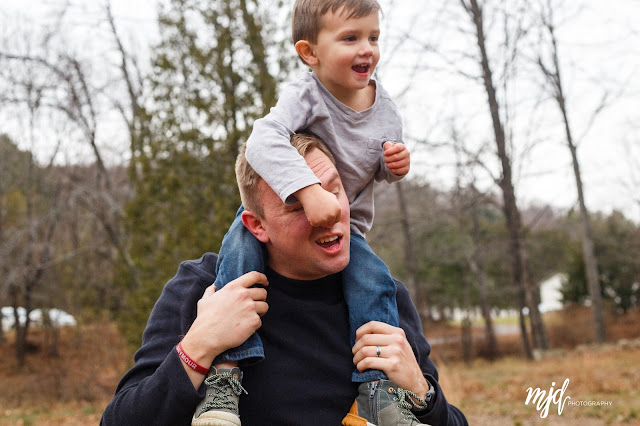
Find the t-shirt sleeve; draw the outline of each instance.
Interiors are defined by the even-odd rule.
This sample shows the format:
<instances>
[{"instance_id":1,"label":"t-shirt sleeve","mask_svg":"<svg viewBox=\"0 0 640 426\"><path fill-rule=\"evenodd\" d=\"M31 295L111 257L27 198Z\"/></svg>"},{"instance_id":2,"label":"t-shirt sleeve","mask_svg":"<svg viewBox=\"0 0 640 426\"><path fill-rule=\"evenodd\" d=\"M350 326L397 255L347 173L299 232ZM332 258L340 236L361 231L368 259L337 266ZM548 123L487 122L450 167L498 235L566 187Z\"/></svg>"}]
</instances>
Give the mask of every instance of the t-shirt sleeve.
<instances>
[{"instance_id":1,"label":"t-shirt sleeve","mask_svg":"<svg viewBox=\"0 0 640 426\"><path fill-rule=\"evenodd\" d=\"M298 80L286 86L280 95L277 103L266 116L255 121L251 134L247 141L246 150L246 158L253 169L257 172L285 203L290 204L296 200L291 195L302 188L320 182L308 166L304 159L290 143L290 136L307 128L316 120L328 119L328 114L323 109L317 91L310 82L303 79Z\"/></svg>"}]
</instances>

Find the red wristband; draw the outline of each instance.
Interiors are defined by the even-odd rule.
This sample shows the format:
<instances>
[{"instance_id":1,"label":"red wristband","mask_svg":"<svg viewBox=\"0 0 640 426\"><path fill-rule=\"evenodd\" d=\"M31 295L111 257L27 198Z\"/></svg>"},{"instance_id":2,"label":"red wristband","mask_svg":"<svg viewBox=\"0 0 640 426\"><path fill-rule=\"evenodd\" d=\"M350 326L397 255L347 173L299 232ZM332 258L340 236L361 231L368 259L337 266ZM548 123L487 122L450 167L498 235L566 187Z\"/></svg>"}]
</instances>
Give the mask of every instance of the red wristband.
<instances>
[{"instance_id":1,"label":"red wristband","mask_svg":"<svg viewBox=\"0 0 640 426\"><path fill-rule=\"evenodd\" d=\"M180 341L176 347L176 350L179 356L185 364L198 373L205 375L209 372L209 369L202 366L189 357L184 351L181 345Z\"/></svg>"}]
</instances>

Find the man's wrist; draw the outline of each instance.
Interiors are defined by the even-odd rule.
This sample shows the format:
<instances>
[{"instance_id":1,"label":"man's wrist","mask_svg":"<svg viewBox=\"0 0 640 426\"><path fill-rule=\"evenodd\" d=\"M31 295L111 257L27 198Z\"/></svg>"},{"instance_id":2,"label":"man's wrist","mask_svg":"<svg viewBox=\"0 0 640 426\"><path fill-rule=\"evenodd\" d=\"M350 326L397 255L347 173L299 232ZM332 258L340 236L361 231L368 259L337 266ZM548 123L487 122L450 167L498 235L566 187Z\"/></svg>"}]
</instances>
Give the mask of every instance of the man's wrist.
<instances>
[{"instance_id":1,"label":"man's wrist","mask_svg":"<svg viewBox=\"0 0 640 426\"><path fill-rule=\"evenodd\" d=\"M418 402L412 400L413 410L417 412L428 411L433 407L435 400L436 391L436 387L432 385L429 381L425 379L428 389L423 395Z\"/></svg>"},{"instance_id":2,"label":"man's wrist","mask_svg":"<svg viewBox=\"0 0 640 426\"><path fill-rule=\"evenodd\" d=\"M184 353L188 354L189 358L196 363L203 366L207 367L211 365L215 356L211 354L209 350L205 344L201 343L196 339L192 339L190 335L187 334L180 343L182 349ZM184 359L180 358L184 361Z\"/></svg>"},{"instance_id":3,"label":"man's wrist","mask_svg":"<svg viewBox=\"0 0 640 426\"><path fill-rule=\"evenodd\" d=\"M180 341L176 346L176 350L179 356L183 363L196 372L202 375L206 375L210 369L201 365L191 358L184 350Z\"/></svg>"}]
</instances>

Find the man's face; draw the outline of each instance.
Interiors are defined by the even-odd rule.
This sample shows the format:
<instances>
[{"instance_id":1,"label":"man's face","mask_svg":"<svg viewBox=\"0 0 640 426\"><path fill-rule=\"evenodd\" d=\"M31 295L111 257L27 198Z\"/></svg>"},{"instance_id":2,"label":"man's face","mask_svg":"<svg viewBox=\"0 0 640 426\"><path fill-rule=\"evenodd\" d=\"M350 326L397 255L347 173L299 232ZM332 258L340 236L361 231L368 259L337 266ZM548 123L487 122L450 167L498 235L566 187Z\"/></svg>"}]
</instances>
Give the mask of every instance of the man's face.
<instances>
[{"instance_id":1,"label":"man's face","mask_svg":"<svg viewBox=\"0 0 640 426\"><path fill-rule=\"evenodd\" d=\"M309 280L317 279L343 270L349 262L350 229L349 204L336 167L323 152L313 147L305 157L306 162L321 182L322 188L336 195L342 210L341 220L329 228L311 226L300 203L286 206L267 184L261 179L261 198L265 216L260 220L263 231L260 236L256 235L266 246L269 255L268 264L275 272L292 279Z\"/></svg>"},{"instance_id":2,"label":"man's face","mask_svg":"<svg viewBox=\"0 0 640 426\"><path fill-rule=\"evenodd\" d=\"M335 12L328 11L322 18L322 26L318 34L317 43L312 46L319 62L313 69L327 89L339 99L367 87L380 57L378 38L380 34L378 12L373 12L366 16L358 18L345 18L348 14L341 8Z\"/></svg>"}]
</instances>

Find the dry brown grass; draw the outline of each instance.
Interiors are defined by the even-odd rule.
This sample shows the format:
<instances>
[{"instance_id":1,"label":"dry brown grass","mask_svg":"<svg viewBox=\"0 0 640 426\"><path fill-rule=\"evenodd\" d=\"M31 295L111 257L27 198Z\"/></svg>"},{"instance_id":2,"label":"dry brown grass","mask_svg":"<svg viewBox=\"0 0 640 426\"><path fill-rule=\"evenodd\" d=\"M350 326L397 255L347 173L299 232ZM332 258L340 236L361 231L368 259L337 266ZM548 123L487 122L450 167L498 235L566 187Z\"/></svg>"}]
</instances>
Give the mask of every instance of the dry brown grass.
<instances>
[{"instance_id":1,"label":"dry brown grass","mask_svg":"<svg viewBox=\"0 0 640 426\"><path fill-rule=\"evenodd\" d=\"M539 361L527 361L520 358L504 358L497 362L477 361L470 367L458 362L449 364L438 362L441 384L449 401L463 410L472 425L527 425L531 424L604 425L640 424L640 362L640 349L623 349L613 346L606 346L577 351L561 351ZM564 396L570 396L573 401L611 401L611 406L566 406L559 416L556 403L551 405L547 419L541 419L533 404L525 405L528 386L548 391L554 381L558 389L567 378L571 380Z\"/></svg>"},{"instance_id":2,"label":"dry brown grass","mask_svg":"<svg viewBox=\"0 0 640 426\"><path fill-rule=\"evenodd\" d=\"M594 345L591 311L583 307L576 307L544 315L552 349L537 361L528 361L522 358L521 337L517 334L498 337L499 350L503 357L494 363L478 358L469 366L462 362L460 343L456 341L434 346L432 355L439 369L441 384L449 401L463 410L472 425L526 425L535 424L558 425L607 425L640 424L640 347L631 348L616 344L621 339L638 339L640 335L640 312L631 312L622 316L608 314L606 319L609 344ZM551 405L547 418L541 419L533 404L525 405L528 386L548 391L554 381L558 389L567 378L571 380L564 396L570 396L573 401L611 401L611 406L566 406L559 416L556 404ZM459 327L438 325L427 329L427 337L442 334L460 337ZM483 340L479 336L474 341L474 351L476 355L483 352ZM474 334L482 335L482 328L474 330Z\"/></svg>"},{"instance_id":3,"label":"dry brown grass","mask_svg":"<svg viewBox=\"0 0 640 426\"><path fill-rule=\"evenodd\" d=\"M527 425L532 424L563 425L605 425L640 424L640 348L622 348L616 345L584 346L594 340L590 330L590 312L584 308L546 316L546 320L552 346L556 348L539 361L522 360L519 336L500 336L499 343L503 358L493 363L477 358L470 367L461 362L459 344L434 345L433 356L439 369L441 383L449 401L462 409L472 425ZM103 409L110 400L119 380L132 360L124 340L112 324L83 327L81 337L72 329L64 329L61 334L60 357L46 357L42 350L30 354L26 365L19 370L12 352L11 335L8 343L0 347L0 425L83 425L98 424ZM556 406L552 405L547 418L542 420L533 405L525 406L526 390L530 386L548 390L553 381L559 387L566 378L571 379L565 395L577 401L612 401L612 406L589 407L567 406L559 417ZM640 313L636 312L623 317L607 317L609 338L614 342L621 338L636 338L640 336ZM425 327L429 339L447 334L452 337L460 336L458 328L441 325ZM29 341L42 348L45 338L41 331L35 329ZM584 345L577 350L568 348L577 344ZM477 343L475 353L482 352Z\"/></svg>"},{"instance_id":4,"label":"dry brown grass","mask_svg":"<svg viewBox=\"0 0 640 426\"><path fill-rule=\"evenodd\" d=\"M0 347L0 425L81 425L98 424L102 411L111 398L119 380L131 359L123 338L113 325L84 326L80 335L74 328L66 328L61 330L59 355L55 357L46 356L41 349L29 354L25 365L19 369L14 355L11 334L8 343ZM29 342L37 348L43 348L45 337L43 331L35 329L31 334Z\"/></svg>"}]
</instances>

